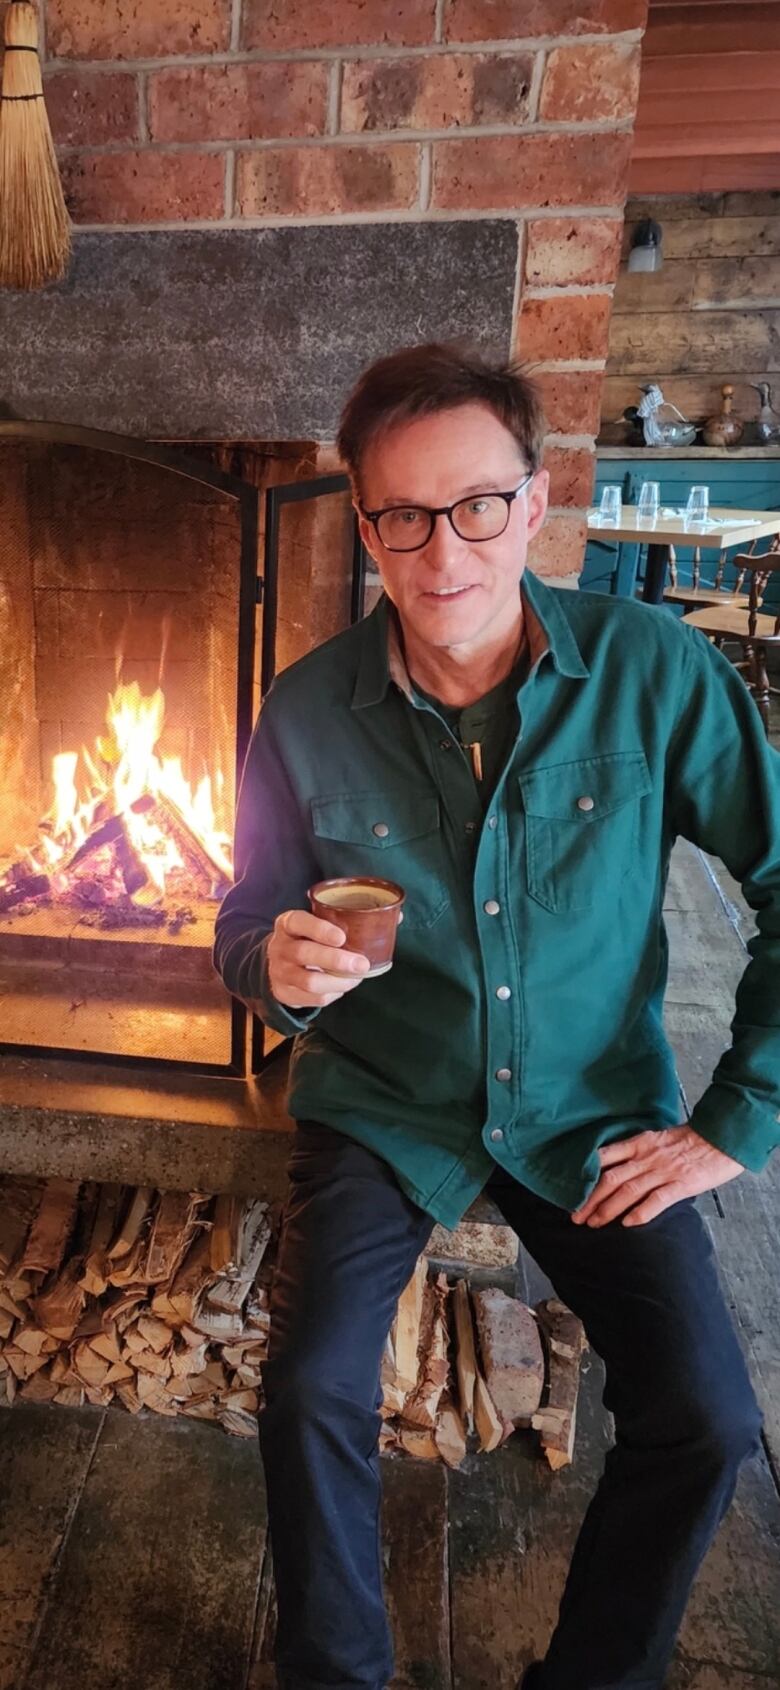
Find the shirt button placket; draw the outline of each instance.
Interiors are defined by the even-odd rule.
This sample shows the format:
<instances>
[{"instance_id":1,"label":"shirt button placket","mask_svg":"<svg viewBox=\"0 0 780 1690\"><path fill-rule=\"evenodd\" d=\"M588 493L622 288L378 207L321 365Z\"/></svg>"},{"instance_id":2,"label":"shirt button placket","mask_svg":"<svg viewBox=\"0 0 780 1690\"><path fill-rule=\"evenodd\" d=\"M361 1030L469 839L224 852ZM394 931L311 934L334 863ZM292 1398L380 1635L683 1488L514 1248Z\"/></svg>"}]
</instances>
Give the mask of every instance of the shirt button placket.
<instances>
[{"instance_id":1,"label":"shirt button placket","mask_svg":"<svg viewBox=\"0 0 780 1690\"><path fill-rule=\"evenodd\" d=\"M497 1146L505 1142L506 1126L512 1113L514 1071L507 1061L513 1048L513 1019L497 1007L511 1002L513 995L512 988L504 983L493 987L490 996L493 1006L488 1015L488 1054L494 1058L489 1070L488 1093L489 1110L488 1117L504 1121L504 1125L488 1125L486 1135L489 1142ZM483 955L486 974L500 978L512 956L504 926L509 916L496 896L483 899L482 911L487 920L484 927ZM495 859L497 843L497 817L488 817L488 826L493 835L489 848L490 855ZM500 1026L496 1020L499 1015L501 1020Z\"/></svg>"}]
</instances>

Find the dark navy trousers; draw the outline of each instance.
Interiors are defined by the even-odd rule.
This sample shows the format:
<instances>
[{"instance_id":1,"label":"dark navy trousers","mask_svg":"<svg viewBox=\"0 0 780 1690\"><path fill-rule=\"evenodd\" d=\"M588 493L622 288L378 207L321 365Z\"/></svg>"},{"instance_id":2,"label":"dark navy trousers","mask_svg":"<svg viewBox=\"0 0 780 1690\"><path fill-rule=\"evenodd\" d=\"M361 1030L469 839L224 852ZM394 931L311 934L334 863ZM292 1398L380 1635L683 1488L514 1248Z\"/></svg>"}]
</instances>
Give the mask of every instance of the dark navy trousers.
<instances>
[{"instance_id":1,"label":"dark navy trousers","mask_svg":"<svg viewBox=\"0 0 780 1690\"><path fill-rule=\"evenodd\" d=\"M660 1690L696 1571L731 1500L740 1463L759 1446L760 1415L719 1285L708 1233L692 1200L680 1202L645 1226L588 1228L497 1169L487 1189L561 1298L577 1313L606 1369L605 1403L614 1415L616 1440L579 1534L539 1690ZM396 1303L430 1234L433 1221L402 1192L389 1166L373 1153L330 1128L306 1122L296 1128L273 1297L269 1359L264 1368L266 1407L259 1418L278 1599L277 1673L284 1690L382 1690L393 1674L392 1647L383 1596L380 1532L379 1368Z\"/></svg>"}]
</instances>

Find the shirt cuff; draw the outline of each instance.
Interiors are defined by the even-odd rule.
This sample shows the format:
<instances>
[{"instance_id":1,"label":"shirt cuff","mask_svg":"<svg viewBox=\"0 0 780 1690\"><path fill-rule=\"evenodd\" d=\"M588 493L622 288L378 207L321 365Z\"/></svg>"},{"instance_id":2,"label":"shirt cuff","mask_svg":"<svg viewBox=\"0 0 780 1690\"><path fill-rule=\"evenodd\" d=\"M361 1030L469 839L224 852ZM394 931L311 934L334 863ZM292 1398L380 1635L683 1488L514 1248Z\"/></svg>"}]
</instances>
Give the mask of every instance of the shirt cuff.
<instances>
[{"instance_id":1,"label":"shirt cuff","mask_svg":"<svg viewBox=\"0 0 780 1690\"><path fill-rule=\"evenodd\" d=\"M780 1117L770 1101L752 1096L740 1088L714 1080L692 1111L689 1124L699 1135L715 1147L739 1162L750 1172L759 1173L765 1168L772 1154L780 1145Z\"/></svg>"},{"instance_id":2,"label":"shirt cuff","mask_svg":"<svg viewBox=\"0 0 780 1690\"><path fill-rule=\"evenodd\" d=\"M259 948L260 972L260 989L257 999L251 1000L251 1007L270 1029L288 1038L304 1032L321 1013L321 1006L293 1009L280 1003L274 995L270 985L267 954L270 934L263 939Z\"/></svg>"}]
</instances>

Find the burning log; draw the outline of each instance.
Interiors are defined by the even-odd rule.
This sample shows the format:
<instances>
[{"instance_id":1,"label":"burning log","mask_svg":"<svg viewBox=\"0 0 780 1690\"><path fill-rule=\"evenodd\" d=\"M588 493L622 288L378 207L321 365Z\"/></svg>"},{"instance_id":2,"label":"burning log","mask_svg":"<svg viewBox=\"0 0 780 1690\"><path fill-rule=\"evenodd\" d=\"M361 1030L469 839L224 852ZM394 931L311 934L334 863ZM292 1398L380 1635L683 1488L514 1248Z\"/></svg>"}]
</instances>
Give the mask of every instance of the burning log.
<instances>
[{"instance_id":1,"label":"burning log","mask_svg":"<svg viewBox=\"0 0 780 1690\"><path fill-rule=\"evenodd\" d=\"M229 888L230 882L223 865L191 829L185 817L171 798L164 794L145 795L131 806L138 813L144 815L172 838L178 849L187 870L201 894L205 897L214 899L221 898Z\"/></svg>"},{"instance_id":2,"label":"burning log","mask_svg":"<svg viewBox=\"0 0 780 1690\"><path fill-rule=\"evenodd\" d=\"M121 816L113 816L108 820L95 828L63 867L63 872L70 873L97 851L108 845L113 845L123 838L127 838L125 822Z\"/></svg>"},{"instance_id":3,"label":"burning log","mask_svg":"<svg viewBox=\"0 0 780 1690\"><path fill-rule=\"evenodd\" d=\"M149 875L134 847L128 833L126 822L122 816L113 816L92 831L63 868L64 873L70 874L94 853L107 846L112 846L120 869L125 890L130 897L148 885Z\"/></svg>"},{"instance_id":4,"label":"burning log","mask_svg":"<svg viewBox=\"0 0 780 1690\"><path fill-rule=\"evenodd\" d=\"M0 915L31 899L38 898L51 892L51 882L48 876L42 873L35 873L16 879L13 883L0 886Z\"/></svg>"}]
</instances>

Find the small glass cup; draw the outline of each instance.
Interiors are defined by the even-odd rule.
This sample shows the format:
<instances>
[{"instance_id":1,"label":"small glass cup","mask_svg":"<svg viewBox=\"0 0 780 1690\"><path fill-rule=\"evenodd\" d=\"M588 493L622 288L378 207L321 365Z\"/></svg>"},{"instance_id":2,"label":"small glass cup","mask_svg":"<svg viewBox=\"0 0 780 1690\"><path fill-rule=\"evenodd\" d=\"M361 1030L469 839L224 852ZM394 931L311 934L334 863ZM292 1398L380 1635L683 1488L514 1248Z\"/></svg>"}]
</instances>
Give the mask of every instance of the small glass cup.
<instances>
[{"instance_id":1,"label":"small glass cup","mask_svg":"<svg viewBox=\"0 0 780 1690\"><path fill-rule=\"evenodd\" d=\"M637 508L637 516L640 523L652 523L657 520L660 502L660 483L651 481L644 481L641 486Z\"/></svg>"},{"instance_id":2,"label":"small glass cup","mask_svg":"<svg viewBox=\"0 0 780 1690\"><path fill-rule=\"evenodd\" d=\"M686 522L694 524L703 524L707 521L709 509L709 487L704 485L693 485L690 490L685 511Z\"/></svg>"},{"instance_id":3,"label":"small glass cup","mask_svg":"<svg viewBox=\"0 0 780 1690\"><path fill-rule=\"evenodd\" d=\"M610 484L603 487L599 509L599 516L601 523L618 525L622 515L622 488L620 484Z\"/></svg>"}]
</instances>

